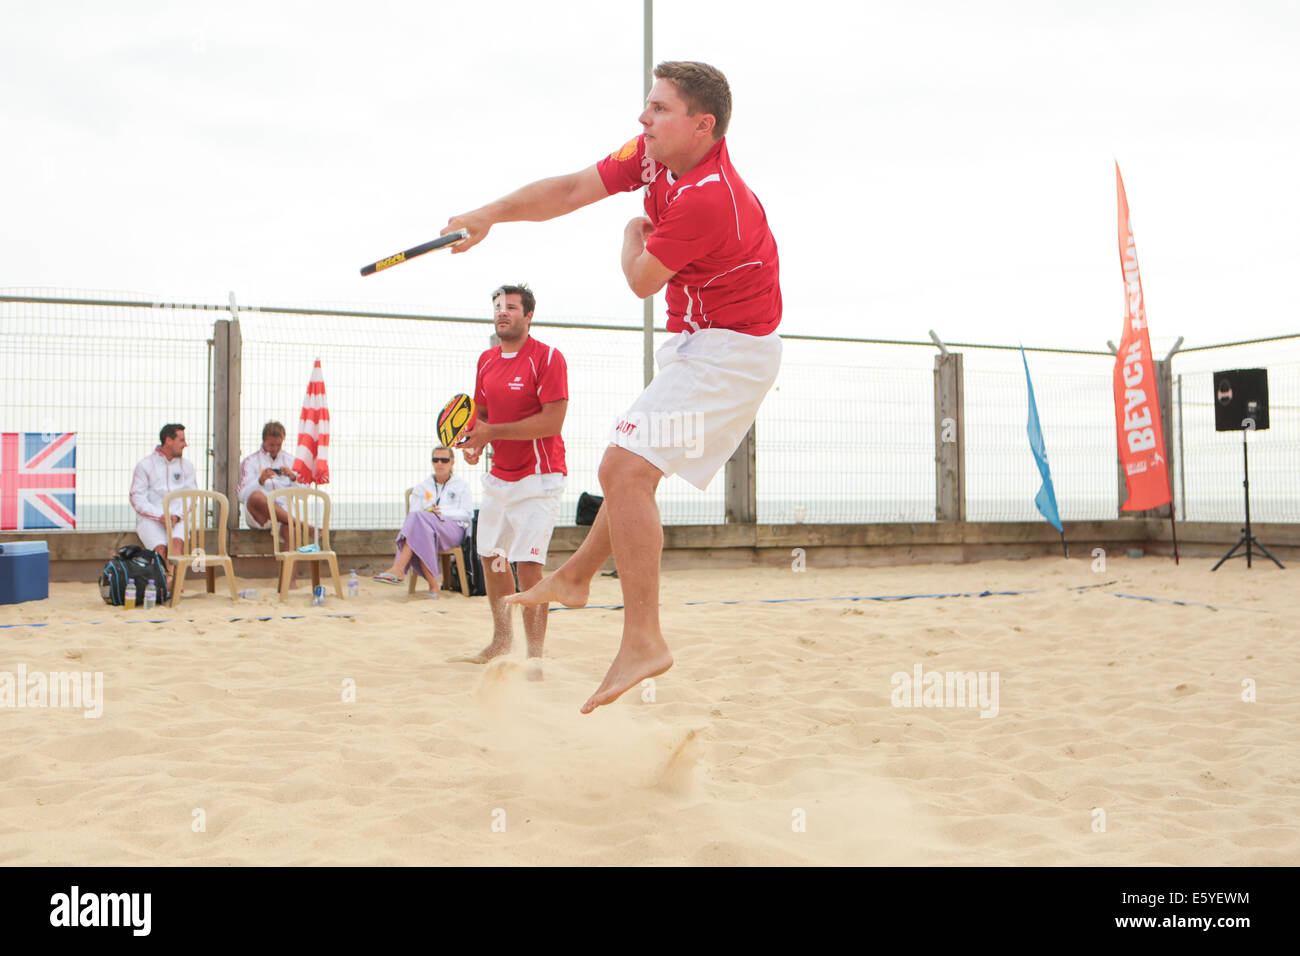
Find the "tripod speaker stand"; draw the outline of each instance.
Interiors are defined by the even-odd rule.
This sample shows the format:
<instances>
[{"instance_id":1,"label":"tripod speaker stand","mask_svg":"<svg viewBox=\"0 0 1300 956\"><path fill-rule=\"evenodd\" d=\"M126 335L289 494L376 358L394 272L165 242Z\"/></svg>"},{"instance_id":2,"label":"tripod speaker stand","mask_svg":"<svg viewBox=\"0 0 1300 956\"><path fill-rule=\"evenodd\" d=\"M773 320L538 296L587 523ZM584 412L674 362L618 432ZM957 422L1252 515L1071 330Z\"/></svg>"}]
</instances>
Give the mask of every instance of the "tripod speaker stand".
<instances>
[{"instance_id":1,"label":"tripod speaker stand","mask_svg":"<svg viewBox=\"0 0 1300 956\"><path fill-rule=\"evenodd\" d=\"M1248 568L1252 567L1252 547L1257 549L1281 568L1285 567L1254 536L1251 528L1247 439L1250 432L1268 429L1267 369L1244 369L1215 372L1216 431L1241 431L1243 443L1243 483L1245 506L1245 525L1240 539L1210 570L1215 571L1243 547Z\"/></svg>"}]
</instances>

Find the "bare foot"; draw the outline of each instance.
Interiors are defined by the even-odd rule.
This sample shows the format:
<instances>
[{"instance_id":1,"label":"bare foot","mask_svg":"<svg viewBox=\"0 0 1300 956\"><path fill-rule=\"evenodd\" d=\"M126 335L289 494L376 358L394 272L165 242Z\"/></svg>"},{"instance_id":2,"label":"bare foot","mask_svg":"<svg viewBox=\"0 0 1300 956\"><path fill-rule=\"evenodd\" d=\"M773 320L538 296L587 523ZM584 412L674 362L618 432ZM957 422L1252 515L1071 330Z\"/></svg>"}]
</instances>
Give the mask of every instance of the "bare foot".
<instances>
[{"instance_id":1,"label":"bare foot","mask_svg":"<svg viewBox=\"0 0 1300 956\"><path fill-rule=\"evenodd\" d=\"M590 582L576 582L562 579L558 569L527 590L505 597L503 602L509 605L543 605L555 602L570 608L580 608L586 606L589 596Z\"/></svg>"},{"instance_id":2,"label":"bare foot","mask_svg":"<svg viewBox=\"0 0 1300 956\"><path fill-rule=\"evenodd\" d=\"M625 692L647 678L658 676L672 667L673 659L666 644L659 635L648 640L630 644L625 638L602 683L582 707L580 712L587 714L599 707L613 702Z\"/></svg>"},{"instance_id":3,"label":"bare foot","mask_svg":"<svg viewBox=\"0 0 1300 956\"><path fill-rule=\"evenodd\" d=\"M529 658L525 667L525 678L529 681L537 682L543 680L543 666L540 658Z\"/></svg>"},{"instance_id":4,"label":"bare foot","mask_svg":"<svg viewBox=\"0 0 1300 956\"><path fill-rule=\"evenodd\" d=\"M493 659L509 652L511 648L510 644L500 645L493 643L477 654L470 656L462 656L450 658L448 662L462 662L480 664L485 664Z\"/></svg>"}]
</instances>

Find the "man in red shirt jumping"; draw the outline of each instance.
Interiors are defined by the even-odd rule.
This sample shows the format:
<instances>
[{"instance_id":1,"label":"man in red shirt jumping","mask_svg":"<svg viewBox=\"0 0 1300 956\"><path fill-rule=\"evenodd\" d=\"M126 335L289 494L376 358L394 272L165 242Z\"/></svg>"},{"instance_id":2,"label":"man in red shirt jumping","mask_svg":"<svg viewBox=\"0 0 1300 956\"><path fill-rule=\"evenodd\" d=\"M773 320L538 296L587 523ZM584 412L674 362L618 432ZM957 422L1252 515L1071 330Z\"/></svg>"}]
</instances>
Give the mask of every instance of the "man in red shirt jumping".
<instances>
[{"instance_id":1,"label":"man in red shirt jumping","mask_svg":"<svg viewBox=\"0 0 1300 956\"><path fill-rule=\"evenodd\" d=\"M491 643L477 655L456 660L483 663L512 649L512 608L503 601L517 589L508 563L516 563L520 585L528 589L539 584L567 475L564 446L560 433L568 403L567 365L561 352L529 336L536 298L526 285L505 285L493 292L495 331L501 344L484 352L479 358L475 385L476 423L460 446L469 465L477 464L485 444L492 443L492 467L482 482L483 494L479 513L477 547L482 558L494 627ZM548 607L544 604L522 608L530 679L540 679Z\"/></svg>"},{"instance_id":2,"label":"man in red shirt jumping","mask_svg":"<svg viewBox=\"0 0 1300 956\"><path fill-rule=\"evenodd\" d=\"M612 553L617 562L624 599L624 626L619 650L602 683L582 707L584 714L611 702L632 687L671 668L673 660L659 625L659 568L664 536L653 494L662 477L676 473L703 490L743 440L780 368L781 342L775 332L782 314L777 251L763 208L732 166L724 136L730 119L731 97L725 77L710 65L692 62L665 62L655 68L656 81L640 119L644 132L598 163L578 172L535 182L481 208L452 218L443 233L465 227L470 237L453 251L462 254L482 240L496 222L551 220L615 193L644 188L645 216L634 218L625 228L621 262L630 289L643 299L667 287L668 331L678 333L657 351L659 373L614 427L598 475L606 499L583 545L561 568L507 603L586 605L591 579Z\"/></svg>"}]
</instances>

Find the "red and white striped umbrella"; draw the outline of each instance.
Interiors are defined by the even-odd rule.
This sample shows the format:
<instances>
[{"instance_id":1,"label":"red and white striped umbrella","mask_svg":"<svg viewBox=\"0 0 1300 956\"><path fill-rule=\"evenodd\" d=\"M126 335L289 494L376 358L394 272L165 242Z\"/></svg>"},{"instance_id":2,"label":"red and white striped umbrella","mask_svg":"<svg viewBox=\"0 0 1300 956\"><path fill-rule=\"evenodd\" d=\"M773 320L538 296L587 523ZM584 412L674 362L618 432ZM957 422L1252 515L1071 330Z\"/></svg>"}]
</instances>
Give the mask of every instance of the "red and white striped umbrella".
<instances>
[{"instance_id":1,"label":"red and white striped umbrella","mask_svg":"<svg viewBox=\"0 0 1300 956\"><path fill-rule=\"evenodd\" d=\"M329 417L321 361L317 358L312 371L302 409L294 465L294 470L300 483L326 485L329 481L328 456L329 434Z\"/></svg>"}]
</instances>

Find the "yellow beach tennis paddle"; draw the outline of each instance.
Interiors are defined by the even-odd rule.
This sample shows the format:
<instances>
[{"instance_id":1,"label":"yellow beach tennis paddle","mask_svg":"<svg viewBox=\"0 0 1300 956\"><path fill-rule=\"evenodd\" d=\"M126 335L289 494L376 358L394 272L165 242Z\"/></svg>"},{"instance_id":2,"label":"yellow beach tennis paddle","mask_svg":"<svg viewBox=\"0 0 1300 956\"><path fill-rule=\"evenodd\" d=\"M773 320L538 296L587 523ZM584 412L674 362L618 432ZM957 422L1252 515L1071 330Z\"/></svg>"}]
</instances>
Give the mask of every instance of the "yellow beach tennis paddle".
<instances>
[{"instance_id":1,"label":"yellow beach tennis paddle","mask_svg":"<svg viewBox=\"0 0 1300 956\"><path fill-rule=\"evenodd\" d=\"M437 430L440 443L449 448L455 447L476 422L476 407L472 398L464 394L458 394L446 403L438 417Z\"/></svg>"}]
</instances>

